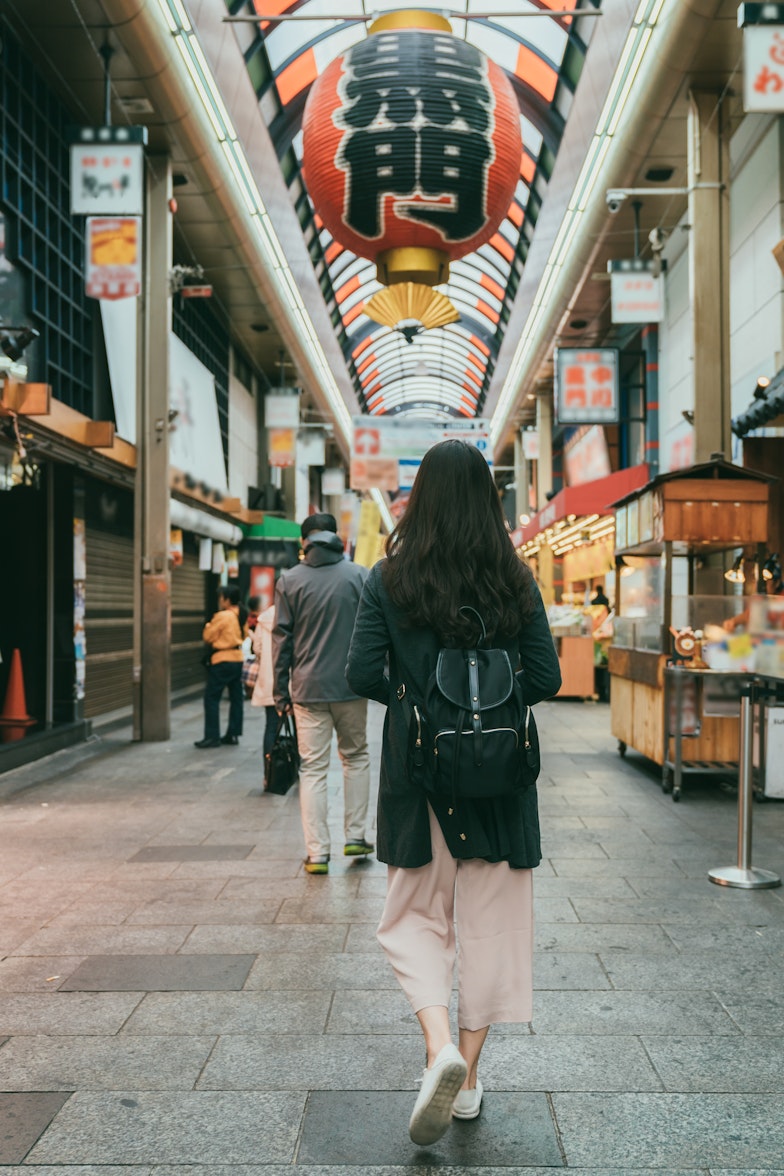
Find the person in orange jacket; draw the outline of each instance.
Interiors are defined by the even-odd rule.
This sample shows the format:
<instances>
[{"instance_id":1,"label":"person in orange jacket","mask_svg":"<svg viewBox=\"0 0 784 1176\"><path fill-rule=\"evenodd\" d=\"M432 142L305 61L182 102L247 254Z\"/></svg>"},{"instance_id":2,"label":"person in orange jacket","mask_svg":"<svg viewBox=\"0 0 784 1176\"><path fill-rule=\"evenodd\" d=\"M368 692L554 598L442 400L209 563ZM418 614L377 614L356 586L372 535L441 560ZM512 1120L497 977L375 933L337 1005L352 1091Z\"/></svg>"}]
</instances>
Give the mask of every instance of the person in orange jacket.
<instances>
[{"instance_id":1,"label":"person in orange jacket","mask_svg":"<svg viewBox=\"0 0 784 1176\"><path fill-rule=\"evenodd\" d=\"M239 589L234 586L219 589L218 598L218 610L204 628L203 639L210 647L207 682L204 697L204 738L194 743L198 749L218 748L221 744L237 745L243 729L243 690L241 677L243 658L242 643L245 636ZM220 736L219 703L225 688L229 691L229 720L226 735Z\"/></svg>"}]
</instances>

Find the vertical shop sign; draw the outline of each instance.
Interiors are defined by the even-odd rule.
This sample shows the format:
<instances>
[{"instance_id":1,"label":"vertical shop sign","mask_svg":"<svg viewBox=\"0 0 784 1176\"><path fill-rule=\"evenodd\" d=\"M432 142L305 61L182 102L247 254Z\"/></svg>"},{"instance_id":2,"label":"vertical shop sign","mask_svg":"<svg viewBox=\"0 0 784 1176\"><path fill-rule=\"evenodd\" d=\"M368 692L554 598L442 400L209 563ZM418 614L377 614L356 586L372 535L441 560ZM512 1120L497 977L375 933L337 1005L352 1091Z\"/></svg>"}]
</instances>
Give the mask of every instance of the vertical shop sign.
<instances>
[{"instance_id":1,"label":"vertical shop sign","mask_svg":"<svg viewBox=\"0 0 784 1176\"><path fill-rule=\"evenodd\" d=\"M139 296L141 289L142 268L141 257L141 217L89 217L86 226L86 294L97 299L115 300Z\"/></svg>"},{"instance_id":2,"label":"vertical shop sign","mask_svg":"<svg viewBox=\"0 0 784 1176\"><path fill-rule=\"evenodd\" d=\"M268 442L268 459L270 467L279 468L286 468L294 465L296 458L296 445L297 431L293 427L267 430Z\"/></svg>"},{"instance_id":3,"label":"vertical shop sign","mask_svg":"<svg viewBox=\"0 0 784 1176\"><path fill-rule=\"evenodd\" d=\"M173 567L177 567L182 565L184 557L183 538L183 533L181 529L172 527L170 533L169 557Z\"/></svg>"},{"instance_id":4,"label":"vertical shop sign","mask_svg":"<svg viewBox=\"0 0 784 1176\"><path fill-rule=\"evenodd\" d=\"M743 29L744 81L744 108L746 112L765 112L784 113L784 4L746 3L739 6L738 13L738 24Z\"/></svg>"},{"instance_id":5,"label":"vertical shop sign","mask_svg":"<svg viewBox=\"0 0 784 1176\"><path fill-rule=\"evenodd\" d=\"M79 128L76 133L77 140L70 147L71 181L71 213L77 215L130 216L142 215L144 208L144 164L143 147L147 140L147 127L119 127Z\"/></svg>"},{"instance_id":6,"label":"vertical shop sign","mask_svg":"<svg viewBox=\"0 0 784 1176\"><path fill-rule=\"evenodd\" d=\"M540 456L539 431L534 429L527 429L522 432L523 457L528 461L538 461Z\"/></svg>"},{"instance_id":7,"label":"vertical shop sign","mask_svg":"<svg viewBox=\"0 0 784 1176\"><path fill-rule=\"evenodd\" d=\"M354 557L354 562L366 567L372 567L378 557L378 541L380 526L380 509L374 501L369 499L362 501L360 508L359 527Z\"/></svg>"},{"instance_id":8,"label":"vertical shop sign","mask_svg":"<svg viewBox=\"0 0 784 1176\"><path fill-rule=\"evenodd\" d=\"M557 348L556 352L555 395L556 417L559 424L596 424L617 423L619 410L618 350L608 348L587 349L569 348Z\"/></svg>"},{"instance_id":9,"label":"vertical shop sign","mask_svg":"<svg viewBox=\"0 0 784 1176\"><path fill-rule=\"evenodd\" d=\"M658 323L664 320L664 286L662 274L666 267L666 262L635 258L609 261L608 268L611 279L611 318L613 323Z\"/></svg>"},{"instance_id":10,"label":"vertical shop sign","mask_svg":"<svg viewBox=\"0 0 784 1176\"><path fill-rule=\"evenodd\" d=\"M275 568L268 566L250 566L250 577L249 596L259 596L261 600L261 612L274 603L275 579Z\"/></svg>"}]
</instances>

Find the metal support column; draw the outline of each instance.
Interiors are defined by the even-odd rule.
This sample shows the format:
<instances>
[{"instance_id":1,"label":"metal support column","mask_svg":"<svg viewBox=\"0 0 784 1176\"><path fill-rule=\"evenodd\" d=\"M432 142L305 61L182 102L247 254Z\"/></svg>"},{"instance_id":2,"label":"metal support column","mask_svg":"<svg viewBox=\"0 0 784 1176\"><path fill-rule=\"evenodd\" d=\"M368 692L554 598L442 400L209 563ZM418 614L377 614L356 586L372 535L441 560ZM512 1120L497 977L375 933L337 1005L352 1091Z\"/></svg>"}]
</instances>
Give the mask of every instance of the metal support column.
<instances>
[{"instance_id":1,"label":"metal support column","mask_svg":"<svg viewBox=\"0 0 784 1176\"><path fill-rule=\"evenodd\" d=\"M689 221L690 227L689 272L694 368L694 458L696 463L708 461L713 453L722 452L729 461L731 450L731 418L729 364L729 224L728 145L724 124L726 117L718 94L691 92L689 97L688 146Z\"/></svg>"},{"instance_id":2,"label":"metal support column","mask_svg":"<svg viewBox=\"0 0 784 1176\"><path fill-rule=\"evenodd\" d=\"M781 885L781 877L772 871L752 867L752 816L753 794L753 720L752 697L755 688L753 683L745 683L741 688L740 736L738 794L737 866L712 869L708 874L710 881L720 885L744 889L771 888ZM760 726L760 739L763 739L763 722Z\"/></svg>"},{"instance_id":3,"label":"metal support column","mask_svg":"<svg viewBox=\"0 0 784 1176\"><path fill-rule=\"evenodd\" d=\"M135 658L134 732L141 741L161 741L170 738L170 684L171 590L169 566L169 337L171 326L171 300L168 282L172 259L171 166L167 156L151 156L147 162L147 195L145 225L145 263L142 316L141 362L137 378L137 438L135 566L139 580L135 616Z\"/></svg>"}]
</instances>

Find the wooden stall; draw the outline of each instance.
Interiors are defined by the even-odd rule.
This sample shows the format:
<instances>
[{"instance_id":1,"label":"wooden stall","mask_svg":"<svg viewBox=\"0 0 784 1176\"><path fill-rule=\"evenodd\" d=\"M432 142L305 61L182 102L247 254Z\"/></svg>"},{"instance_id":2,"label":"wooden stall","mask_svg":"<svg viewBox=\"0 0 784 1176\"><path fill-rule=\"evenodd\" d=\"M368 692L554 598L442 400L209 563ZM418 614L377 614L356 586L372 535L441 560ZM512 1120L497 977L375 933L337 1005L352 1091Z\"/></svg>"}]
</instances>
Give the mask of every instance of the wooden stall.
<instances>
[{"instance_id":1,"label":"wooden stall","mask_svg":"<svg viewBox=\"0 0 784 1176\"><path fill-rule=\"evenodd\" d=\"M668 771L673 722L683 722L681 715L665 714L664 668L673 648L672 630L688 626L699 632L708 624L719 625L743 608L743 597L732 594L720 566L706 558L727 550L742 550L762 569L768 537L768 507L771 478L716 459L690 469L661 475L615 504L616 534L616 613L613 642L609 652L611 683L611 728L622 755L630 746L663 767L663 787L671 788ZM689 701L697 715L683 747L684 769L692 764L706 770L713 766L737 763L739 729L736 715L706 713L700 684ZM701 580L710 588L701 592Z\"/></svg>"}]
</instances>

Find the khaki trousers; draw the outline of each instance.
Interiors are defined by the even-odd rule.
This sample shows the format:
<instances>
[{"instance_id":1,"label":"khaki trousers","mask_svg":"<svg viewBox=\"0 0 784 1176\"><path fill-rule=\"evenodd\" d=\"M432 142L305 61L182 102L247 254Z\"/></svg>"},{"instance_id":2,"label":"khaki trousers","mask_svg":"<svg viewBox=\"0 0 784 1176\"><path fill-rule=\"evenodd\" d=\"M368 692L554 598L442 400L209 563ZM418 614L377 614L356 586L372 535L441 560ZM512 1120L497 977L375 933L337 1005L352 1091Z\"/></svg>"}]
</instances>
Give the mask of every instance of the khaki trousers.
<instances>
[{"instance_id":1,"label":"khaki trousers","mask_svg":"<svg viewBox=\"0 0 784 1176\"><path fill-rule=\"evenodd\" d=\"M426 866L410 869L389 866L387 897L377 937L414 1012L433 1005L449 1006L456 956L458 965L458 1026L474 1031L499 1022L530 1022L532 1015L533 907L532 870L511 870L506 862L489 863L479 859L455 860L449 852L436 817L429 808L433 859Z\"/></svg>"},{"instance_id":2,"label":"khaki trousers","mask_svg":"<svg viewBox=\"0 0 784 1176\"><path fill-rule=\"evenodd\" d=\"M330 854L327 799L327 779L333 729L337 736L338 750L343 769L345 842L356 841L365 837L370 785L370 764L366 733L367 699L294 705L298 747L301 758L299 789L301 818L308 857L318 857Z\"/></svg>"}]
</instances>

